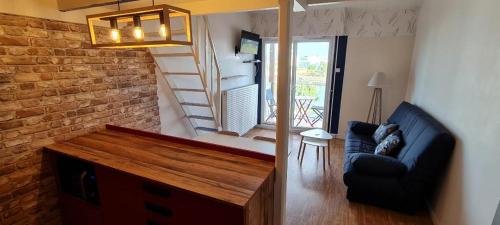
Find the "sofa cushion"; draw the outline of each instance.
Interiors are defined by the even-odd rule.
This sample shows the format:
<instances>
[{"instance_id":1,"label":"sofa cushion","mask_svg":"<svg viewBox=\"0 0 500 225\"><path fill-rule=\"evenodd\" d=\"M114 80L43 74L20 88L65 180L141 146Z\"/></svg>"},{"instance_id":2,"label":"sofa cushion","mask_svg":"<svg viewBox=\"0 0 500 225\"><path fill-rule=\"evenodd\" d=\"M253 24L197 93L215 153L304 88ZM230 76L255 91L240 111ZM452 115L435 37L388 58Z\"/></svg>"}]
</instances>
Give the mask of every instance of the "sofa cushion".
<instances>
[{"instance_id":1,"label":"sofa cushion","mask_svg":"<svg viewBox=\"0 0 500 225\"><path fill-rule=\"evenodd\" d=\"M367 153L373 153L377 144L372 140L371 136L364 135L358 134L352 132L348 132L346 135L345 144L345 152L346 154L353 153L360 153L358 152Z\"/></svg>"},{"instance_id":2,"label":"sofa cushion","mask_svg":"<svg viewBox=\"0 0 500 225\"><path fill-rule=\"evenodd\" d=\"M376 148L374 153L378 155L382 155L393 156L397 155L403 143L402 140L402 135L400 130L397 130L385 138Z\"/></svg>"},{"instance_id":3,"label":"sofa cushion","mask_svg":"<svg viewBox=\"0 0 500 225\"><path fill-rule=\"evenodd\" d=\"M407 170L406 166L396 159L392 157L367 153L353 153L350 162L353 166L353 170L361 174L372 176L378 176L385 177L383 176L393 177L397 177L401 176L405 174Z\"/></svg>"},{"instance_id":4,"label":"sofa cushion","mask_svg":"<svg viewBox=\"0 0 500 225\"><path fill-rule=\"evenodd\" d=\"M379 144L390 134L398 129L398 125L396 124L394 124L382 123L377 129L372 136L373 140L378 144Z\"/></svg>"},{"instance_id":5,"label":"sofa cushion","mask_svg":"<svg viewBox=\"0 0 500 225\"><path fill-rule=\"evenodd\" d=\"M375 132L378 127L378 125L367 123L359 121L349 121L348 124L348 131L355 132L353 133L360 134L370 136Z\"/></svg>"}]
</instances>

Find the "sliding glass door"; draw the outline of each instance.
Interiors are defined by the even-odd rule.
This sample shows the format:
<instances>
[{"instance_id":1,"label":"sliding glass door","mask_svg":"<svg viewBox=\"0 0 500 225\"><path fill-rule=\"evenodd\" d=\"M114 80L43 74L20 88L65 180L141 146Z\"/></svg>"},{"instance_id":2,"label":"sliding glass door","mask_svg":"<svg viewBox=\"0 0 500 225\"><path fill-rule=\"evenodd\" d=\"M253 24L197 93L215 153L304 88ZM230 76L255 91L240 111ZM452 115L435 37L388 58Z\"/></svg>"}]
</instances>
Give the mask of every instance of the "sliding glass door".
<instances>
[{"instance_id":1,"label":"sliding glass door","mask_svg":"<svg viewBox=\"0 0 500 225\"><path fill-rule=\"evenodd\" d=\"M263 40L263 45L262 78L263 76L262 83L261 94L262 98L261 107L262 111L261 112L262 124L274 125L276 122L276 110L277 82L278 48L278 44L276 40Z\"/></svg>"},{"instance_id":2,"label":"sliding glass door","mask_svg":"<svg viewBox=\"0 0 500 225\"><path fill-rule=\"evenodd\" d=\"M332 54L334 45L332 39L296 39L293 41L292 52L291 67L292 85L291 92L292 96L291 101L291 119L290 123L292 127L297 129L316 128L325 128L327 119L328 105L331 91L331 71L333 59ZM263 44L262 81L262 109L261 116L263 124L274 125L276 121L276 100L278 45L276 40L264 40Z\"/></svg>"},{"instance_id":3,"label":"sliding glass door","mask_svg":"<svg viewBox=\"0 0 500 225\"><path fill-rule=\"evenodd\" d=\"M297 128L324 128L325 114L330 92L328 84L330 79L332 46L331 39L301 39L293 41L293 50L292 83L292 101L293 117L291 123L292 127Z\"/></svg>"}]
</instances>

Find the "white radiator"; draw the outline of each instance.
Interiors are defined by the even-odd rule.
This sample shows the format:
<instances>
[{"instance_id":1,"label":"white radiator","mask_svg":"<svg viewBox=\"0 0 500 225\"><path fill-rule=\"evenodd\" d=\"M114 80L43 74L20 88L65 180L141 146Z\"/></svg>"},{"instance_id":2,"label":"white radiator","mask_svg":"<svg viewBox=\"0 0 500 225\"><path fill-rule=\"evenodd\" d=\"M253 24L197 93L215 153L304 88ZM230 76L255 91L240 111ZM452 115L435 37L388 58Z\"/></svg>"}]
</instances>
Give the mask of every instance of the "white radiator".
<instances>
[{"instance_id":1,"label":"white radiator","mask_svg":"<svg viewBox=\"0 0 500 225\"><path fill-rule=\"evenodd\" d=\"M223 91L222 96L222 124L223 130L232 131L236 132L242 135L246 133L255 126L257 125L257 121L258 93L258 84L246 86L225 91Z\"/></svg>"}]
</instances>

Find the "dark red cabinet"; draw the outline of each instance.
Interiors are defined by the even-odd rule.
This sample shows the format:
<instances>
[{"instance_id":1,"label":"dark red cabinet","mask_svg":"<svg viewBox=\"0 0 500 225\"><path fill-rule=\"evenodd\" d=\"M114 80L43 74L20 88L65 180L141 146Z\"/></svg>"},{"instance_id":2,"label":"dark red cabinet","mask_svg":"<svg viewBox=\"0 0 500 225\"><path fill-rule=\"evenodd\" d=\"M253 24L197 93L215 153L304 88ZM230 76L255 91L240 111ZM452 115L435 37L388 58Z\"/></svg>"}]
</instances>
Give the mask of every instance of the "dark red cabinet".
<instances>
[{"instance_id":1,"label":"dark red cabinet","mask_svg":"<svg viewBox=\"0 0 500 225\"><path fill-rule=\"evenodd\" d=\"M88 164L84 168L91 168L95 173L99 198L97 203L87 201L81 197L80 190L70 194L61 187L60 199L64 224L79 225L198 225L239 225L244 223L243 209L231 205L161 184L98 165ZM57 164L68 165L65 160L75 160L64 157L55 157ZM61 172L61 168L57 166L59 179L64 179L65 172ZM72 185L85 189L83 183ZM75 173L81 174L81 170Z\"/></svg>"}]
</instances>

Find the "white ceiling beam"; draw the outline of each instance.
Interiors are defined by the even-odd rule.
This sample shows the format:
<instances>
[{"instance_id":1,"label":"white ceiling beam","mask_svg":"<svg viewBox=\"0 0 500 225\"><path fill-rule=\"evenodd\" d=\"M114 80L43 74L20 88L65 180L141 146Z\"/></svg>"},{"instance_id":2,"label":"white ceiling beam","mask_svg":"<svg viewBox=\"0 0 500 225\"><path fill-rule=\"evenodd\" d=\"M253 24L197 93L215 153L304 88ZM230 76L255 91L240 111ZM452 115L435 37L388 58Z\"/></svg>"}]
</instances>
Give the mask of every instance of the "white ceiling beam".
<instances>
[{"instance_id":1,"label":"white ceiling beam","mask_svg":"<svg viewBox=\"0 0 500 225\"><path fill-rule=\"evenodd\" d=\"M301 12L306 11L308 3L308 0L294 0L293 3L293 11L296 12Z\"/></svg>"},{"instance_id":2,"label":"white ceiling beam","mask_svg":"<svg viewBox=\"0 0 500 225\"><path fill-rule=\"evenodd\" d=\"M356 1L354 0L307 0L307 4L309 5L313 5L328 4L342 2Z\"/></svg>"}]
</instances>

